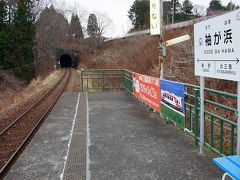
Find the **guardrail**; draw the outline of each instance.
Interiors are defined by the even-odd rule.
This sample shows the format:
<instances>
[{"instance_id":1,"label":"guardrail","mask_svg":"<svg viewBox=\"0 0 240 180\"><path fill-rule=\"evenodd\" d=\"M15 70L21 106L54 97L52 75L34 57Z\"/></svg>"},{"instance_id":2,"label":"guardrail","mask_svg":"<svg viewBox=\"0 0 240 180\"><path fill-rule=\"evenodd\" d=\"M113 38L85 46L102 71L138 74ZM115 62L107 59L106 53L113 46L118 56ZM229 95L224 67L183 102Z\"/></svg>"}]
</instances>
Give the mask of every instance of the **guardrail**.
<instances>
[{"instance_id":1,"label":"guardrail","mask_svg":"<svg viewBox=\"0 0 240 180\"><path fill-rule=\"evenodd\" d=\"M205 99L205 112L204 116L205 124L205 146L213 151L222 155L232 155L236 153L237 127L237 123L233 121L236 117L237 109L213 100L214 99ZM101 69L99 70L85 70L81 71L81 79L82 91L100 91L121 90L125 90L132 94L133 94L132 83L132 71L124 69ZM200 99L199 95L200 87L195 85L189 84L185 84L185 126L184 130L191 135L194 139L196 145L198 145L199 139ZM205 97L209 97L209 93L217 97L216 99L226 98L229 101L234 101L237 99L237 95L211 89L205 88ZM228 113L228 117L226 116L226 112Z\"/></svg>"},{"instance_id":2,"label":"guardrail","mask_svg":"<svg viewBox=\"0 0 240 180\"><path fill-rule=\"evenodd\" d=\"M205 109L204 113L205 129L205 145L213 151L222 155L232 155L235 153L237 136L236 132L237 128L237 123L233 121L235 119L234 115L237 113L237 109L214 101L213 100L205 99ZM185 130L194 137L196 146L198 144L199 138L199 129L200 109L199 105L200 100L199 93L201 87L189 84L185 84L185 106L186 126ZM205 97L207 97L207 94L213 94L219 97L225 98L231 101L237 99L237 95L211 89L205 88ZM228 111L232 120L222 116ZM214 108L217 111L213 111Z\"/></svg>"},{"instance_id":3,"label":"guardrail","mask_svg":"<svg viewBox=\"0 0 240 180\"><path fill-rule=\"evenodd\" d=\"M82 92L85 91L105 91L116 90L120 90L124 89L131 93L132 93L132 72L124 69L100 69L96 70L82 70L81 73L81 88Z\"/></svg>"}]
</instances>

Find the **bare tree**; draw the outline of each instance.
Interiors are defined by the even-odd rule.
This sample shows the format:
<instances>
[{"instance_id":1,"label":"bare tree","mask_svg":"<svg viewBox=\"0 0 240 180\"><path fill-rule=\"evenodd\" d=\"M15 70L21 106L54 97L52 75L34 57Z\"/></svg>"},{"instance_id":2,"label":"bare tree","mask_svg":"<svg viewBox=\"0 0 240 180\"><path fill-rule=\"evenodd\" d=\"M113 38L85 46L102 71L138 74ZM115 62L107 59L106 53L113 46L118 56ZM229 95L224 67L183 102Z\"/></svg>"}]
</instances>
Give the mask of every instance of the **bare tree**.
<instances>
[{"instance_id":1,"label":"bare tree","mask_svg":"<svg viewBox=\"0 0 240 180\"><path fill-rule=\"evenodd\" d=\"M115 67L115 68L119 69L120 57L121 59L122 54L121 50L115 49L114 50L108 51L106 51L104 52L102 57L105 62L109 63L113 63Z\"/></svg>"},{"instance_id":2,"label":"bare tree","mask_svg":"<svg viewBox=\"0 0 240 180\"><path fill-rule=\"evenodd\" d=\"M76 5L76 13L74 14L78 14L79 20L82 26L82 28L84 36L85 38L87 35L87 30L86 26L87 28L87 24L88 14L89 14L87 10L82 7Z\"/></svg>"},{"instance_id":3,"label":"bare tree","mask_svg":"<svg viewBox=\"0 0 240 180\"><path fill-rule=\"evenodd\" d=\"M87 23L88 14L89 14L87 10L82 7L78 5L79 4L75 2L73 5L69 5L65 10L65 13L69 15L72 14L77 14L81 23L83 23L85 26Z\"/></svg>"},{"instance_id":4,"label":"bare tree","mask_svg":"<svg viewBox=\"0 0 240 180\"><path fill-rule=\"evenodd\" d=\"M54 3L54 0L33 0L33 5L32 10L33 16L36 18L34 19L38 19L41 12L47 7ZM6 0L6 3L8 7L9 19L13 19L12 18L14 14L14 10L16 9L16 4L18 0Z\"/></svg>"},{"instance_id":5,"label":"bare tree","mask_svg":"<svg viewBox=\"0 0 240 180\"><path fill-rule=\"evenodd\" d=\"M109 18L106 14L97 12L94 14L96 14L98 25L99 32L98 33L99 37L104 36L108 31L112 29L113 25L113 23L112 19Z\"/></svg>"},{"instance_id":6,"label":"bare tree","mask_svg":"<svg viewBox=\"0 0 240 180\"><path fill-rule=\"evenodd\" d=\"M39 17L38 16L44 9L47 5L47 1L39 0L33 0L33 15L34 13L35 17Z\"/></svg>"},{"instance_id":7,"label":"bare tree","mask_svg":"<svg viewBox=\"0 0 240 180\"><path fill-rule=\"evenodd\" d=\"M42 11L47 7L54 3L54 0L34 0L33 3L33 7L34 5L33 9L33 13L35 18L38 19Z\"/></svg>"},{"instance_id":8,"label":"bare tree","mask_svg":"<svg viewBox=\"0 0 240 180\"><path fill-rule=\"evenodd\" d=\"M41 73L41 69L42 69L46 68L49 73L53 68L54 62L53 56L54 58L55 49L60 47L61 44L67 39L66 35L68 34L69 30L69 25L67 20L64 16L64 15L56 11L56 9L52 6L49 8L45 8L45 10L41 13L39 18L36 24L36 33L37 55L37 59L38 67L42 67L37 71Z\"/></svg>"},{"instance_id":9,"label":"bare tree","mask_svg":"<svg viewBox=\"0 0 240 180\"><path fill-rule=\"evenodd\" d=\"M83 7L79 6L79 4L75 2L73 5L69 4L66 4L65 1L61 0L57 0L59 1L52 3L58 8L56 8L59 13L64 14L65 17L69 18L73 15L72 14L78 15L80 23L81 24L84 36L85 38L87 35L87 30L86 32L87 23L89 12L85 9Z\"/></svg>"},{"instance_id":10,"label":"bare tree","mask_svg":"<svg viewBox=\"0 0 240 180\"><path fill-rule=\"evenodd\" d=\"M172 80L176 80L182 82L189 82L189 80L192 82L197 82L197 78L194 76L190 76L190 74L194 74L194 68L193 70L194 64L194 45L191 31L187 30L184 34L189 34L191 38L189 41L187 41L177 44L168 47L168 53L166 58L167 58L164 65L166 70L165 73L166 78L168 78Z\"/></svg>"},{"instance_id":11,"label":"bare tree","mask_svg":"<svg viewBox=\"0 0 240 180\"><path fill-rule=\"evenodd\" d=\"M197 16L203 16L205 14L206 10L206 9L203 5L199 5L195 4L193 10L193 14Z\"/></svg>"}]
</instances>

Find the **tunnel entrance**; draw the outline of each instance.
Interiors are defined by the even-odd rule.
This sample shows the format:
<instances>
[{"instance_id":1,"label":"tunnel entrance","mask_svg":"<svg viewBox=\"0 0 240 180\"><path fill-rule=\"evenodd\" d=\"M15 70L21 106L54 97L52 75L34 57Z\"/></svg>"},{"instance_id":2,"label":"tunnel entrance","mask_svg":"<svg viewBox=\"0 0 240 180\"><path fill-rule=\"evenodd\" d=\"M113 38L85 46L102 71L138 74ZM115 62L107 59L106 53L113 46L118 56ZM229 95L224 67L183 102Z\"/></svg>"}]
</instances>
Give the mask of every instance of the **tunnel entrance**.
<instances>
[{"instance_id":1,"label":"tunnel entrance","mask_svg":"<svg viewBox=\"0 0 240 180\"><path fill-rule=\"evenodd\" d=\"M61 56L60 59L60 63L61 67L72 67L72 58L69 54L65 54Z\"/></svg>"}]
</instances>

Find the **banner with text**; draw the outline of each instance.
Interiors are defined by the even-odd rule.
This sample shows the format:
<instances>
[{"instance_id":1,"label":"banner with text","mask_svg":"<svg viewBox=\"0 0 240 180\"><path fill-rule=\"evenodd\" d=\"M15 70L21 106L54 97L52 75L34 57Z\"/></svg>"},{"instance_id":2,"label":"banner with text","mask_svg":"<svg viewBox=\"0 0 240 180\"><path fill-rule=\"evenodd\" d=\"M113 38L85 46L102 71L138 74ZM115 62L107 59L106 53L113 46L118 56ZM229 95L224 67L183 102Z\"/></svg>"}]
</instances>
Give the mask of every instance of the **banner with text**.
<instances>
[{"instance_id":1,"label":"banner with text","mask_svg":"<svg viewBox=\"0 0 240 180\"><path fill-rule=\"evenodd\" d=\"M177 125L183 128L185 127L185 117L184 98L184 84L182 83L171 81L166 80L162 80L160 81L161 89L161 109L162 115L166 117L168 119L175 122Z\"/></svg>"},{"instance_id":2,"label":"banner with text","mask_svg":"<svg viewBox=\"0 0 240 180\"><path fill-rule=\"evenodd\" d=\"M138 98L142 100L148 105L158 112L160 112L160 79L155 77L148 76L132 72L133 82L133 94Z\"/></svg>"}]
</instances>

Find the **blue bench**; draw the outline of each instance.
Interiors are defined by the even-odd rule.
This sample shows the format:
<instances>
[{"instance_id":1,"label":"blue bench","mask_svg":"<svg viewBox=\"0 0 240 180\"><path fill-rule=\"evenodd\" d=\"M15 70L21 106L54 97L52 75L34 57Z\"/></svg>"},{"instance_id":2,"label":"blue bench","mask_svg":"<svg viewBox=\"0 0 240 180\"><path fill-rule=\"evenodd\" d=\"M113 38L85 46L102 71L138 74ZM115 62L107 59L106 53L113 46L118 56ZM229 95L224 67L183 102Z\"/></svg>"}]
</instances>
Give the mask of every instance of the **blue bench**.
<instances>
[{"instance_id":1,"label":"blue bench","mask_svg":"<svg viewBox=\"0 0 240 180\"><path fill-rule=\"evenodd\" d=\"M225 171L224 176L223 174L222 180L223 180L228 176L235 180L240 180L240 156L234 155L236 156L229 156L217 158L213 158L213 163L217 165L219 167L224 171Z\"/></svg>"}]
</instances>

